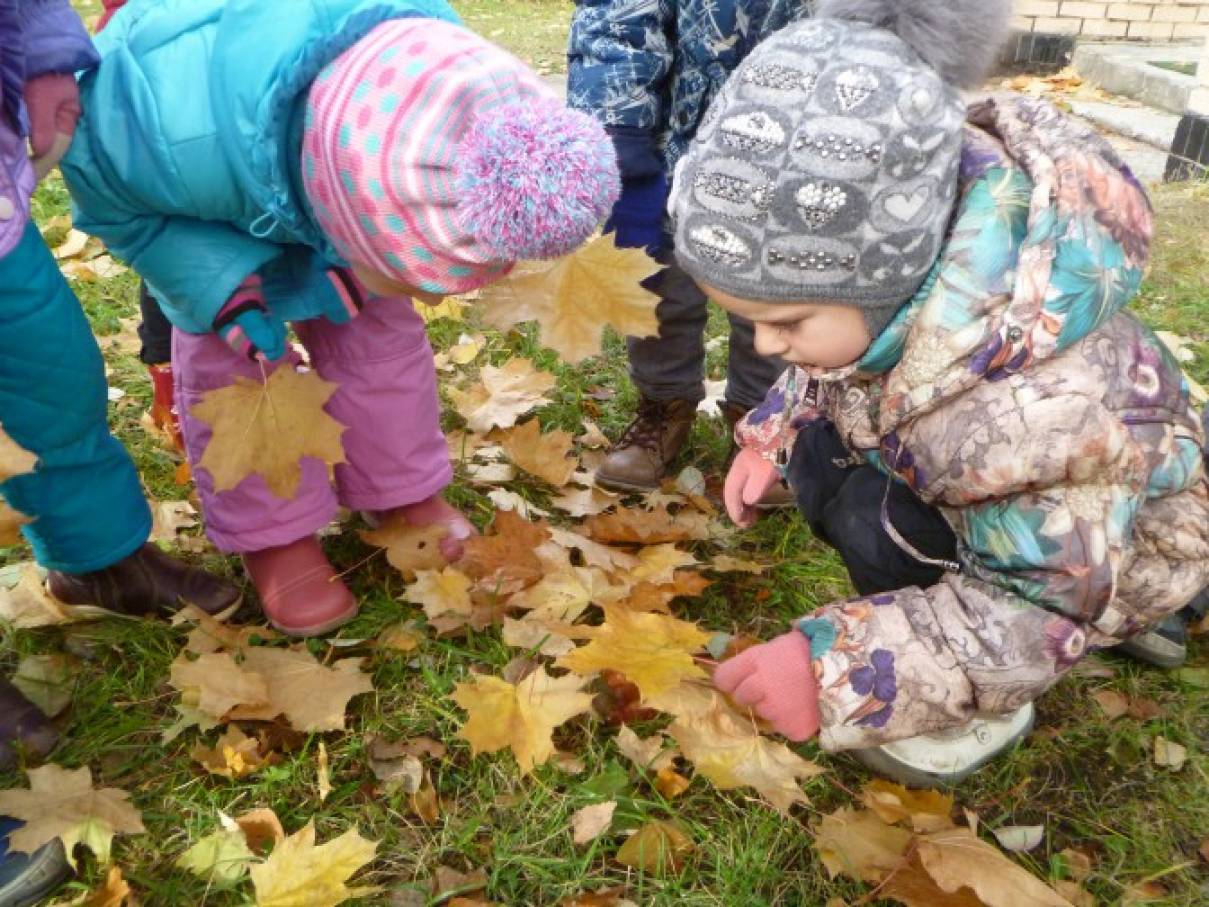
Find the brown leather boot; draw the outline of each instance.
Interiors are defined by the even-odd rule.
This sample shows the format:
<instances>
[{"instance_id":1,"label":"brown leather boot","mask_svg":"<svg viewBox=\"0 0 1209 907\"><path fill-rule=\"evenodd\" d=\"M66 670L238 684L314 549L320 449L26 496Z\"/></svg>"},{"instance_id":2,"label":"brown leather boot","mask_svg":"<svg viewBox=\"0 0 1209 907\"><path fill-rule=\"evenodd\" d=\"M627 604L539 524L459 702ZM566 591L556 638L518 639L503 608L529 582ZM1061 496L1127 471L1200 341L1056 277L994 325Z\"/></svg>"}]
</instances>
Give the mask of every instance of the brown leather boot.
<instances>
[{"instance_id":1,"label":"brown leather boot","mask_svg":"<svg viewBox=\"0 0 1209 907\"><path fill-rule=\"evenodd\" d=\"M58 741L58 733L38 707L31 702L11 683L0 679L0 771L10 771L16 763L18 747L39 760L49 754Z\"/></svg>"},{"instance_id":2,"label":"brown leather boot","mask_svg":"<svg viewBox=\"0 0 1209 907\"><path fill-rule=\"evenodd\" d=\"M223 618L234 612L241 598L240 589L230 581L189 565L160 551L155 545L149 543L128 557L104 569L87 573L70 574L52 570L48 573L47 586L52 595L67 605L90 605L127 616L141 616L160 611L174 611L189 603L216 617Z\"/></svg>"},{"instance_id":3,"label":"brown leather boot","mask_svg":"<svg viewBox=\"0 0 1209 907\"><path fill-rule=\"evenodd\" d=\"M762 510L772 510L792 507L796 506L796 499L792 491L782 480L768 490L758 503L757 507ZM728 458L728 468L738 451L738 446L734 439L734 431L737 424L750 410L742 405L727 401L723 405L722 409L724 418L730 432L731 446Z\"/></svg>"},{"instance_id":4,"label":"brown leather boot","mask_svg":"<svg viewBox=\"0 0 1209 907\"><path fill-rule=\"evenodd\" d=\"M596 481L603 487L619 491L644 492L658 489L670 466L686 442L696 416L696 402L684 399L657 401L641 397L636 415L596 472Z\"/></svg>"},{"instance_id":5,"label":"brown leather boot","mask_svg":"<svg viewBox=\"0 0 1209 907\"><path fill-rule=\"evenodd\" d=\"M358 612L357 600L336 574L316 538L309 536L287 545L243 554L242 558L247 572L259 594L264 612L271 625L284 634L295 637L317 636L331 631L355 618Z\"/></svg>"}]
</instances>

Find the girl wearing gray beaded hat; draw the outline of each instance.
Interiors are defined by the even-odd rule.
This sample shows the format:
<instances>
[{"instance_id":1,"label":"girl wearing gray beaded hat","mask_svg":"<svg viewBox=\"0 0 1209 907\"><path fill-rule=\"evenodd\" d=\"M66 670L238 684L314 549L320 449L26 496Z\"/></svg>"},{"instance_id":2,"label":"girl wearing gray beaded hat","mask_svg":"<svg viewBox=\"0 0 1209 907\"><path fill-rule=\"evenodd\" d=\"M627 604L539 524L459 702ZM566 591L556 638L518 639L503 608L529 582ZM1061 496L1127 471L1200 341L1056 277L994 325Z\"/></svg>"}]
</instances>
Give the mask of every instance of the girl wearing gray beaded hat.
<instances>
[{"instance_id":1,"label":"girl wearing gray beaded hat","mask_svg":"<svg viewBox=\"0 0 1209 907\"><path fill-rule=\"evenodd\" d=\"M671 204L679 263L714 300L756 324L756 349L793 365L736 433L742 448L727 479L726 508L737 523L750 526L763 491L784 477L815 532L838 549L861 596L814 611L783 636L745 652L718 668L715 683L794 740L818 734L825 749L854 751L868 764L907 783L942 784L963 777L1022 738L1032 725L1032 702L1092 649L1131 639L1185 607L1209 582L1209 489L1202 460L1204 434L1177 363L1125 307L1138 288L1148 256L1152 214L1142 187L1107 144L1038 99L997 96L966 109L959 91L979 84L1005 31L1009 0L821 0L816 19L789 26L757 47L721 91L678 171Z\"/></svg>"}]
</instances>

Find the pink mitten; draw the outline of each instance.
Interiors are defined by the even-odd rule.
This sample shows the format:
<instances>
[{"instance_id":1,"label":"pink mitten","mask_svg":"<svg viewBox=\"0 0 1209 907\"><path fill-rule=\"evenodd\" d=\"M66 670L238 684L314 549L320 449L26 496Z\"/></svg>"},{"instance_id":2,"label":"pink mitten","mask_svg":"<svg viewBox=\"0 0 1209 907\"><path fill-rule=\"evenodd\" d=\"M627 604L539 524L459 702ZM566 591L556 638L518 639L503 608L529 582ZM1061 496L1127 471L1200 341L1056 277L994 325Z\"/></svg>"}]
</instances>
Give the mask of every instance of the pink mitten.
<instances>
[{"instance_id":1,"label":"pink mitten","mask_svg":"<svg viewBox=\"0 0 1209 907\"><path fill-rule=\"evenodd\" d=\"M813 737L819 730L818 690L811 663L810 642L802 632L794 630L763 644L755 646L726 661L715 670L713 679L716 686L740 705L748 706L790 740L800 742Z\"/></svg>"},{"instance_id":2,"label":"pink mitten","mask_svg":"<svg viewBox=\"0 0 1209 907\"><path fill-rule=\"evenodd\" d=\"M81 111L77 83L71 74L48 73L27 79L24 88L24 96L31 126L30 143L35 160L39 162L38 173L44 173L56 164L67 151Z\"/></svg>"},{"instance_id":3,"label":"pink mitten","mask_svg":"<svg viewBox=\"0 0 1209 907\"><path fill-rule=\"evenodd\" d=\"M735 458L728 473L724 488L724 501L728 513L734 523L744 529L755 524L759 514L755 506L780 479L776 466L754 450L745 448Z\"/></svg>"}]
</instances>

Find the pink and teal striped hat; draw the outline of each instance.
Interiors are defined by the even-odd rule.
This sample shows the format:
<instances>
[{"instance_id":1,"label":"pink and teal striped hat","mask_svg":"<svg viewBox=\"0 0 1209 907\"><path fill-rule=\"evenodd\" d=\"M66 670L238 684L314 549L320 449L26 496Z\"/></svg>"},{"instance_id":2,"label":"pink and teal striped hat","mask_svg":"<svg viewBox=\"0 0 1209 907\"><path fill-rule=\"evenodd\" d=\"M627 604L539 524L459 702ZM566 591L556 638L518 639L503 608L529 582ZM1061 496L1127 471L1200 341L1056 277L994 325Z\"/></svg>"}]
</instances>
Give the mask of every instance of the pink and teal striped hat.
<instances>
[{"instance_id":1,"label":"pink and teal striped hat","mask_svg":"<svg viewBox=\"0 0 1209 907\"><path fill-rule=\"evenodd\" d=\"M615 156L609 137L593 118L565 107L521 61L465 29L440 20L405 18L380 24L323 70L308 95L302 154L303 186L322 230L343 258L429 293L463 293L503 276L517 260L558 257L580 246L608 215L620 187Z\"/></svg>"}]
</instances>

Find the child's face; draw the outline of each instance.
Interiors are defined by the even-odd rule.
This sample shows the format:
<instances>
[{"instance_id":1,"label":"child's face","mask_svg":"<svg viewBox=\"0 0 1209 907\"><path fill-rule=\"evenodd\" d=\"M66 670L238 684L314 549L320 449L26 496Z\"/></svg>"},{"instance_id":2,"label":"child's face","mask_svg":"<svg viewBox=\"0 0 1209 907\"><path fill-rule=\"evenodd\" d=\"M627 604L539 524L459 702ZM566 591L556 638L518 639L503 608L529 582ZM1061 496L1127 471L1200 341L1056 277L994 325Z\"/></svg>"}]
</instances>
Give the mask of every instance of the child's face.
<instances>
[{"instance_id":1,"label":"child's face","mask_svg":"<svg viewBox=\"0 0 1209 907\"><path fill-rule=\"evenodd\" d=\"M374 294L385 297L391 297L406 296L430 306L439 305L443 299L442 295L419 290L405 283L388 278L369 268L353 263L352 270L359 281Z\"/></svg>"},{"instance_id":2,"label":"child's face","mask_svg":"<svg viewBox=\"0 0 1209 907\"><path fill-rule=\"evenodd\" d=\"M753 322L755 329L754 349L761 355L779 357L792 364L806 368L829 369L845 367L857 361L868 348L872 341L862 312L853 306L807 302L793 303L770 303L740 299L703 284L701 289L723 308Z\"/></svg>"}]
</instances>

